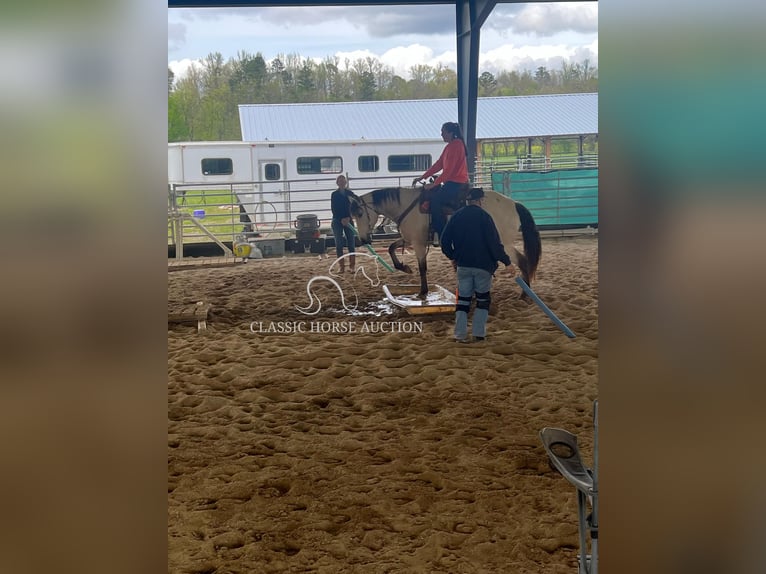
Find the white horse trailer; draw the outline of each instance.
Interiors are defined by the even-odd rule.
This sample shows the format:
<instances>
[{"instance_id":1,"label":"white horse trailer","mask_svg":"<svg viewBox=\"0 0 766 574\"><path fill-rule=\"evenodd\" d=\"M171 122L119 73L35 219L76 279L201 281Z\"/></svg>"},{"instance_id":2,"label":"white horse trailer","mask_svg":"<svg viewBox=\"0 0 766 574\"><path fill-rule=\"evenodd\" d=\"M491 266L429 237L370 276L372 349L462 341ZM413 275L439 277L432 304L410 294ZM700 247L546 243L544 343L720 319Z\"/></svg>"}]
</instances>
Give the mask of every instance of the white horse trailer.
<instances>
[{"instance_id":1,"label":"white horse trailer","mask_svg":"<svg viewBox=\"0 0 766 574\"><path fill-rule=\"evenodd\" d=\"M274 222L275 217L279 228L291 227L295 216L304 213L315 213L330 227L330 198L338 175L347 175L351 189L359 193L382 187L408 186L437 160L446 144L440 140L417 140L409 142L378 140L303 142L195 142L169 143L168 148L168 180L170 185L180 191L195 187L199 189L231 189L236 196L242 209L253 223Z\"/></svg>"}]
</instances>

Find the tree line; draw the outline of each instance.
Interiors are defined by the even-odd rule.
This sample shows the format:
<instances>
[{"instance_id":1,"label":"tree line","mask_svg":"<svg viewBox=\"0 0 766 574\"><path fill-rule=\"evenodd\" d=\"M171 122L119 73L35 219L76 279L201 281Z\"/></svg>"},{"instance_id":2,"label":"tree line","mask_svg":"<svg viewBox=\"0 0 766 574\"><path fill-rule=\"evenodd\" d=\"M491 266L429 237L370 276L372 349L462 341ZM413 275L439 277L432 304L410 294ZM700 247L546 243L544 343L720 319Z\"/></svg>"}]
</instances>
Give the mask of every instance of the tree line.
<instances>
[{"instance_id":1,"label":"tree line","mask_svg":"<svg viewBox=\"0 0 766 574\"><path fill-rule=\"evenodd\" d=\"M457 98L457 73L446 66L414 65L409 70L411 78L407 81L374 57L340 62L338 56L328 56L319 63L296 54L280 55L267 63L260 52L253 54L241 50L237 56L226 61L220 53L211 53L198 65L193 65L185 76L176 79L168 67L168 142L241 140L238 104L329 102L450 98ZM585 61L581 63L563 63L560 70L550 70L542 66L533 71L502 71L495 75L485 70L478 78L479 96L502 96L598 92L598 70Z\"/></svg>"}]
</instances>

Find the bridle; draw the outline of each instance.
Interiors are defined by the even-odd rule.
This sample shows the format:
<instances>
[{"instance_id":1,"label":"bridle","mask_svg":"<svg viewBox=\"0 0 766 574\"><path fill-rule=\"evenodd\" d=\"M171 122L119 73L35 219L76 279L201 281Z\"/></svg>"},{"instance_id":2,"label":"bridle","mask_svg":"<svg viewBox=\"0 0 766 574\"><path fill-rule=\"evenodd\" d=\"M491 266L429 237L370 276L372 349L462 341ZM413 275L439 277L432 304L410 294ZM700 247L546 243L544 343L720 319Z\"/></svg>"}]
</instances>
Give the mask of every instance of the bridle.
<instances>
[{"instance_id":1,"label":"bridle","mask_svg":"<svg viewBox=\"0 0 766 574\"><path fill-rule=\"evenodd\" d=\"M362 211L366 219L366 222L371 232L377 220L380 214L379 214L373 209L369 207L367 203L362 196L355 196L354 200L359 204L358 206ZM374 214L374 222L371 214Z\"/></svg>"}]
</instances>

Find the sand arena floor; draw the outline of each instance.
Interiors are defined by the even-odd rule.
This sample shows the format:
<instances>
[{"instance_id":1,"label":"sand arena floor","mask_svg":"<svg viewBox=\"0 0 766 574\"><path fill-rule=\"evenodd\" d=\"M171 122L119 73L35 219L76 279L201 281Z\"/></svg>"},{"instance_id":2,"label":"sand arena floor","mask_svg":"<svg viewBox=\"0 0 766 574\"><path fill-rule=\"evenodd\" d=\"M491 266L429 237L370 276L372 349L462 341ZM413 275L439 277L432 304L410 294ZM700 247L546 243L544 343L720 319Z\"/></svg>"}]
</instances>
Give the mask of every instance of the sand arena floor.
<instances>
[{"instance_id":1,"label":"sand arena floor","mask_svg":"<svg viewBox=\"0 0 766 574\"><path fill-rule=\"evenodd\" d=\"M558 426L577 434L586 463L592 461L592 401L597 397L598 357L598 237L561 239L543 239L543 257L532 289L578 337L568 339L535 304L519 299L520 289L512 277L498 270L486 342L465 345L452 342L453 315L411 316L399 308L386 315L381 286L371 286L362 275L337 279L347 295L357 289L359 314L344 313L337 291L324 281L314 285L323 307L317 315L307 316L295 309L310 304L305 285L313 276L326 275L332 259L309 256L262 260L227 268L176 271L168 274L169 309L201 301L211 304L207 331L200 333L191 325L171 325L168 331L168 571L174 573L256 573L279 572L371 573L576 573L577 535L575 489L550 468L537 433L543 426ZM455 275L444 255L433 249L428 258L430 282L454 289ZM387 284L414 283L417 278L380 269L380 279ZM311 332L311 324L337 323L336 332ZM364 260L371 276L374 265Z\"/></svg>"}]
</instances>

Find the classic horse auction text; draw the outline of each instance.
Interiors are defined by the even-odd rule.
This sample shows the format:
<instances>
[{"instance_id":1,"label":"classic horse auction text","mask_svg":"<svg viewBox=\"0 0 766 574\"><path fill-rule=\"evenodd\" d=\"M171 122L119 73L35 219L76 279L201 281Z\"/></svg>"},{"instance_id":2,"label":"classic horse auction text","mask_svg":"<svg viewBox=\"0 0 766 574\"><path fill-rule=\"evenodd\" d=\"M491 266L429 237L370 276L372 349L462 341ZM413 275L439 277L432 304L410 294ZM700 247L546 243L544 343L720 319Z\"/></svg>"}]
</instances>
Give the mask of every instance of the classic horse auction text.
<instances>
[{"instance_id":1,"label":"classic horse auction text","mask_svg":"<svg viewBox=\"0 0 766 574\"><path fill-rule=\"evenodd\" d=\"M250 332L255 333L269 333L280 334L303 333L339 334L392 333L422 333L423 329L422 322L410 321L365 321L361 322L351 321L269 321L265 322L255 321L250 324Z\"/></svg>"}]
</instances>

